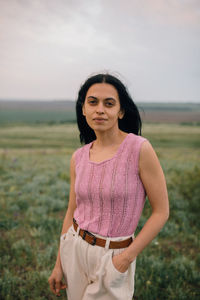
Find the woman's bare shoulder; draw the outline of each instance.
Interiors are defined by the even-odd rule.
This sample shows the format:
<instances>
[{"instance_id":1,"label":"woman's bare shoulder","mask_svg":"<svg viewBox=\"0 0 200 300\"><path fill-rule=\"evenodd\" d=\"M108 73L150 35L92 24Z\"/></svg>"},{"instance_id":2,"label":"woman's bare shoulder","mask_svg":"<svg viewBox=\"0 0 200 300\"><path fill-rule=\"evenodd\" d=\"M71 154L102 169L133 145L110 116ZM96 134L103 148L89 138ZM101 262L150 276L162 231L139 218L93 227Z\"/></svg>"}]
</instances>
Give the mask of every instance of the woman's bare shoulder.
<instances>
[{"instance_id":1,"label":"woman's bare shoulder","mask_svg":"<svg viewBox=\"0 0 200 300\"><path fill-rule=\"evenodd\" d=\"M150 140L145 140L142 144L141 146L139 162L140 171L141 171L145 168L146 169L150 168L152 169L159 166L160 165L159 162L157 155L153 147L149 141Z\"/></svg>"}]
</instances>

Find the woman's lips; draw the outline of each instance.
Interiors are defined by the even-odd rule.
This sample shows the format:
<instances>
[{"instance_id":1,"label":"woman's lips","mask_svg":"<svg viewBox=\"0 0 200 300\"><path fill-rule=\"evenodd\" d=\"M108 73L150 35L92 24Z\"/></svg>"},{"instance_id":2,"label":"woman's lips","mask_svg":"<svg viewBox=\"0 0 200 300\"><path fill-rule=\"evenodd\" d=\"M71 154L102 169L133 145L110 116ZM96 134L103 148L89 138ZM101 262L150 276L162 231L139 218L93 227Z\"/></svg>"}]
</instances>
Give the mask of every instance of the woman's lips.
<instances>
[{"instance_id":1,"label":"woman's lips","mask_svg":"<svg viewBox=\"0 0 200 300\"><path fill-rule=\"evenodd\" d=\"M100 118L94 118L93 120L98 123L101 123L106 121L106 119Z\"/></svg>"}]
</instances>

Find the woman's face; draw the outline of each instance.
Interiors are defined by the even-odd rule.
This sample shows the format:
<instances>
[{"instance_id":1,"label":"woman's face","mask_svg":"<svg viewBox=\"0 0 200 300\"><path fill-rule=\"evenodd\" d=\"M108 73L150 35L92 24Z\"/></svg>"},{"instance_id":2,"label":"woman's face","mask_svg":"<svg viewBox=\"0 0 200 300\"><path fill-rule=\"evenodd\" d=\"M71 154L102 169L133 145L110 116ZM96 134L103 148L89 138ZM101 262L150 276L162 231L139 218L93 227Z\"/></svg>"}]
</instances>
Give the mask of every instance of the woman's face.
<instances>
[{"instance_id":1,"label":"woman's face","mask_svg":"<svg viewBox=\"0 0 200 300\"><path fill-rule=\"evenodd\" d=\"M118 118L123 118L123 113L120 108L120 102L117 90L111 84L103 83L94 84L88 89L83 107L83 114L86 118L88 125L95 131L104 131L112 129L118 127Z\"/></svg>"}]
</instances>

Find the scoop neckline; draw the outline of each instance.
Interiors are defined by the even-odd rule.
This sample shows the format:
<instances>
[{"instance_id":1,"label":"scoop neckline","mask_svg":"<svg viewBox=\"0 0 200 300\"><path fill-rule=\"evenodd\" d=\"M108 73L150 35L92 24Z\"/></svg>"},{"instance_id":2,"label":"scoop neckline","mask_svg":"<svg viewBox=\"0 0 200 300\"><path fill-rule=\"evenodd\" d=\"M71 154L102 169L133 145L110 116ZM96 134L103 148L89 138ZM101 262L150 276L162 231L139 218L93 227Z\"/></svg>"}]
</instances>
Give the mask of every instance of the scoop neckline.
<instances>
[{"instance_id":1,"label":"scoop neckline","mask_svg":"<svg viewBox=\"0 0 200 300\"><path fill-rule=\"evenodd\" d=\"M128 133L124 139L119 146L116 152L113 157L109 158L99 162L95 162L90 160L90 150L95 140L90 143L88 149L88 159L89 163L95 164L98 165L102 164L114 159L116 157L117 157L123 145L126 141L128 137L131 133Z\"/></svg>"}]
</instances>

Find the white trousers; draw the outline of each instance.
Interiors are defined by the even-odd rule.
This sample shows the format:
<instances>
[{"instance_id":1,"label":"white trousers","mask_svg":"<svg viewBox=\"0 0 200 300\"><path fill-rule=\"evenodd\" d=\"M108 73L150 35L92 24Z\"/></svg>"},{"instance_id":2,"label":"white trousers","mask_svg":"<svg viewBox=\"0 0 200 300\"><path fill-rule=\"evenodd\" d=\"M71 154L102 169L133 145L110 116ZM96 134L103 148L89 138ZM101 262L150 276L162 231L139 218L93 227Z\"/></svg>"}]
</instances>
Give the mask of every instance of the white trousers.
<instances>
[{"instance_id":1,"label":"white trousers","mask_svg":"<svg viewBox=\"0 0 200 300\"><path fill-rule=\"evenodd\" d=\"M63 234L60 239L60 254L62 267L65 281L67 285L66 291L68 300L131 300L134 292L134 280L136 260L133 261L126 272L122 273L117 270L113 264L112 260L112 256L120 253L125 249L109 249L109 241L118 241L123 240L129 237L107 238L107 240L105 248L91 245L82 239L82 237L78 236L79 226L77 231L75 231L73 225L69 229L67 233ZM96 234L94 235L105 239L105 237ZM134 235L132 235L133 239Z\"/></svg>"}]
</instances>

